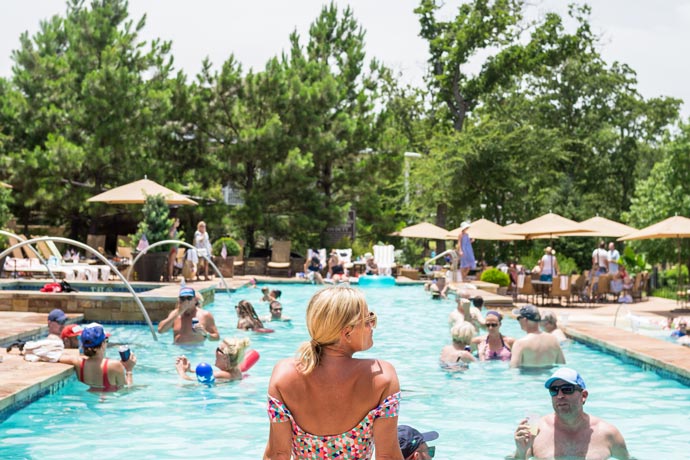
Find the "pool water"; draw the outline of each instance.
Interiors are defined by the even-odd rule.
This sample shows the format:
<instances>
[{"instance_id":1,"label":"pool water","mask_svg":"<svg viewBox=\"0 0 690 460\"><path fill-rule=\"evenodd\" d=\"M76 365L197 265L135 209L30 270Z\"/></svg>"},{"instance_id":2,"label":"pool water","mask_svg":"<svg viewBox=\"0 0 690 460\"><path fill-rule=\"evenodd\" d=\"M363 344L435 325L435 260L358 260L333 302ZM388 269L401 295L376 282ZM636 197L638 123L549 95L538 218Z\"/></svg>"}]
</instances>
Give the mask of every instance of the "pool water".
<instances>
[{"instance_id":1,"label":"pool water","mask_svg":"<svg viewBox=\"0 0 690 460\"><path fill-rule=\"evenodd\" d=\"M284 313L294 319L291 323L267 323L276 333L265 334L237 331L234 305L243 298L252 302L260 315L268 314L268 304L260 301L260 289L242 289L229 296L219 291L214 304L207 308L215 315L222 336L249 336L262 357L242 381L208 387L179 379L174 368L175 356L185 353L194 364L202 361L213 362L216 341L197 347L174 346L170 332L154 343L146 326L110 326L111 343L129 343L139 359L134 375L136 390L104 395L86 392L85 386L72 378L64 387L17 412L0 425L0 459L130 458L135 459L187 458L204 459L261 459L268 434L268 420L265 410L267 384L275 361L293 354L300 342L307 339L304 314L308 300L318 288L307 285L281 285ZM448 374L437 365L441 348L450 341L446 317L456 304L451 300L432 301L420 286L364 289L371 309L379 315L379 324L374 334L374 347L360 356L383 358L393 363L399 375L403 395L399 423L439 432L436 459L501 459L514 451L513 433L518 421L528 413L552 413L548 391L542 387L547 374L515 371L502 362L478 363L463 373ZM687 435L690 424L690 389L675 380L665 380L651 372L574 342L564 346L567 363L581 372L590 392L585 410L614 424L622 431L630 451L637 459L688 459ZM515 320L505 320L501 331L506 335L523 336ZM117 349L109 349L109 356L116 359Z\"/></svg>"}]
</instances>

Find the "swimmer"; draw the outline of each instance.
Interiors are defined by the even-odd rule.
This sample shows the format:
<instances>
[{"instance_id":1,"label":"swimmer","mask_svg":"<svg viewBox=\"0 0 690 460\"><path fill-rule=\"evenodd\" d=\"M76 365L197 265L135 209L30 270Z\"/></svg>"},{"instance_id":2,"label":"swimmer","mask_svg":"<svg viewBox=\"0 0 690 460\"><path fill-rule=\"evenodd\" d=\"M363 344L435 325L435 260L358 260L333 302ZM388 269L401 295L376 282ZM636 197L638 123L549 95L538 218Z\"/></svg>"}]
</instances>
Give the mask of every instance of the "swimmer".
<instances>
[{"instance_id":1,"label":"swimmer","mask_svg":"<svg viewBox=\"0 0 690 460\"><path fill-rule=\"evenodd\" d=\"M245 351L251 342L248 338L225 338L219 345L215 352L215 365L217 369L213 370L209 364L202 363L196 366L196 379L187 374L192 372L190 363L187 357L183 355L178 357L175 365L178 375L187 380L197 380L201 383L211 383L215 380L220 380L229 381L242 379L242 373L240 367L245 355Z\"/></svg>"},{"instance_id":2,"label":"swimmer","mask_svg":"<svg viewBox=\"0 0 690 460\"><path fill-rule=\"evenodd\" d=\"M491 310L486 313L485 323L488 333L484 336L473 338L473 344L477 345L478 349L478 354L480 361L496 360L507 361L511 360L511 349L515 339L511 337L503 336L500 332L500 328L502 324L502 316L498 311Z\"/></svg>"},{"instance_id":3,"label":"swimmer","mask_svg":"<svg viewBox=\"0 0 690 460\"><path fill-rule=\"evenodd\" d=\"M545 332L547 332L553 335L557 338L560 344L568 340L563 332L558 326L556 314L550 311L546 311L543 315L540 324L541 329Z\"/></svg>"},{"instance_id":4,"label":"swimmer","mask_svg":"<svg viewBox=\"0 0 690 460\"><path fill-rule=\"evenodd\" d=\"M198 343L203 342L207 339L214 341L219 340L220 336L216 327L213 315L208 311L201 309L201 303L203 299L200 293L189 287L184 287L179 290L177 306L170 313L167 318L159 322L158 329L158 333L164 333L172 328L174 335L174 344L191 343ZM198 323L193 322L194 318L198 319Z\"/></svg>"},{"instance_id":5,"label":"swimmer","mask_svg":"<svg viewBox=\"0 0 690 460\"><path fill-rule=\"evenodd\" d=\"M466 370L471 362L476 362L476 358L471 354L471 343L476 331L472 324L467 322L462 322L453 326L451 329L452 344L444 347L441 352L440 359L440 363L442 368L450 370Z\"/></svg>"},{"instance_id":6,"label":"swimmer","mask_svg":"<svg viewBox=\"0 0 690 460\"><path fill-rule=\"evenodd\" d=\"M269 304L270 315L265 316L260 319L264 322L282 322L291 321L291 318L282 314L283 310L282 304L279 301L275 300Z\"/></svg>"},{"instance_id":7,"label":"swimmer","mask_svg":"<svg viewBox=\"0 0 690 460\"><path fill-rule=\"evenodd\" d=\"M251 303L246 300L242 300L236 305L235 309L238 316L237 328L244 330L252 330L263 329L264 326Z\"/></svg>"}]
</instances>

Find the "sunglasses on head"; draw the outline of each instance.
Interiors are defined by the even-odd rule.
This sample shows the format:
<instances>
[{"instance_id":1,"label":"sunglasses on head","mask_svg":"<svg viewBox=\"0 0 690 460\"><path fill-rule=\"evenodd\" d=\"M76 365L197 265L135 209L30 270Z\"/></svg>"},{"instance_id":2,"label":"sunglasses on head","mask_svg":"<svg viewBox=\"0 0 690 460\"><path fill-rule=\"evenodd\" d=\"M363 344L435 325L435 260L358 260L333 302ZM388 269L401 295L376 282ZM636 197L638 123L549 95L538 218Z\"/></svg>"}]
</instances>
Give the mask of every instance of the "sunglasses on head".
<instances>
[{"instance_id":1,"label":"sunglasses on head","mask_svg":"<svg viewBox=\"0 0 690 460\"><path fill-rule=\"evenodd\" d=\"M580 392L580 388L578 386L571 384L566 384L562 385L556 385L550 386L548 390L551 396L556 397L560 390L564 395L568 395L573 394L576 390Z\"/></svg>"},{"instance_id":2,"label":"sunglasses on head","mask_svg":"<svg viewBox=\"0 0 690 460\"><path fill-rule=\"evenodd\" d=\"M194 299L194 296L180 296L179 299L184 302L186 301L190 301Z\"/></svg>"}]
</instances>

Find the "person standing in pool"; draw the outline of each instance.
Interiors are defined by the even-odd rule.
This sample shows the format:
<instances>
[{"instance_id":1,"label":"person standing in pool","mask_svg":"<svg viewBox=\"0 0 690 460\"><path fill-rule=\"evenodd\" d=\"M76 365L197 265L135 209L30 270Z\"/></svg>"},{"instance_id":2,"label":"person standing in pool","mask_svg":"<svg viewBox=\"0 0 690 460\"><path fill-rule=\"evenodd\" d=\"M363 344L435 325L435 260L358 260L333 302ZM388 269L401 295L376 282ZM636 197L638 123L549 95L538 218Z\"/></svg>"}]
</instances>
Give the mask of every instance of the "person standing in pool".
<instances>
[{"instance_id":1,"label":"person standing in pool","mask_svg":"<svg viewBox=\"0 0 690 460\"><path fill-rule=\"evenodd\" d=\"M177 306L169 314L165 319L159 322L158 329L158 333L164 333L172 328L174 335L174 344L188 344L204 342L207 339L217 342L220 338L213 315L209 312L200 308L202 298L191 287L182 287L179 292ZM195 319L199 321L192 321Z\"/></svg>"},{"instance_id":2,"label":"person standing in pool","mask_svg":"<svg viewBox=\"0 0 690 460\"><path fill-rule=\"evenodd\" d=\"M541 320L541 316L537 307L531 304L527 304L518 309L514 309L513 313L516 317L521 327L527 334L526 336L516 340L511 350L512 354L510 363L510 367L539 368L551 367L556 364L565 364L565 359L558 340L554 335L544 332L539 329L539 324Z\"/></svg>"},{"instance_id":3,"label":"person standing in pool","mask_svg":"<svg viewBox=\"0 0 690 460\"><path fill-rule=\"evenodd\" d=\"M516 449L514 458L519 459L535 458L544 459L564 459L603 460L611 458L626 460L631 459L624 438L615 426L597 417L585 413L583 407L588 397L588 392L584 381L577 371L566 367L557 369L544 384L549 392L554 413L543 417L538 422L537 427L530 427L528 419L522 420L515 432L514 438Z\"/></svg>"},{"instance_id":4,"label":"person standing in pool","mask_svg":"<svg viewBox=\"0 0 690 460\"><path fill-rule=\"evenodd\" d=\"M362 291L344 286L334 286L319 291L312 298L307 306L306 320L310 339L299 347L297 357L279 361L274 368L268 387L268 413L270 421L269 436L263 459L286 460L292 458L315 458L315 451L320 458L347 460L372 458L374 446L378 458L399 460L403 458L398 442L397 425L400 396L400 387L396 371L390 363L379 359L359 359L352 356L373 346L373 331L377 323L377 316L369 310Z\"/></svg>"}]
</instances>

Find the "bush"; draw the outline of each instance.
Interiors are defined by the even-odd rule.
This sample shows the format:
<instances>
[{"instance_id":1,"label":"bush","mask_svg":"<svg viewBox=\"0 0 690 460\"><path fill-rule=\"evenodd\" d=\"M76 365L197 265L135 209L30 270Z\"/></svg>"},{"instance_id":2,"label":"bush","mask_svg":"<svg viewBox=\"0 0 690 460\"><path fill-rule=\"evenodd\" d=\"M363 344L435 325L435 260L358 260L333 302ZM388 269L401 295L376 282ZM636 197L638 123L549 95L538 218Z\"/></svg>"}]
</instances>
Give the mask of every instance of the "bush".
<instances>
[{"instance_id":1,"label":"bush","mask_svg":"<svg viewBox=\"0 0 690 460\"><path fill-rule=\"evenodd\" d=\"M676 264L665 270L661 272L661 277L662 285L666 285L674 289L678 286L678 265ZM688 279L688 267L685 265L681 265L681 280L685 283Z\"/></svg>"},{"instance_id":2,"label":"bush","mask_svg":"<svg viewBox=\"0 0 690 460\"><path fill-rule=\"evenodd\" d=\"M241 251L240 245L231 237L223 237L213 242L212 247L213 255L220 256L222 249L224 243L226 247L227 256L238 256Z\"/></svg>"},{"instance_id":3,"label":"bush","mask_svg":"<svg viewBox=\"0 0 690 460\"><path fill-rule=\"evenodd\" d=\"M481 273L480 281L497 284L501 287L506 287L510 285L510 280L509 275L496 268L490 268Z\"/></svg>"}]
</instances>

